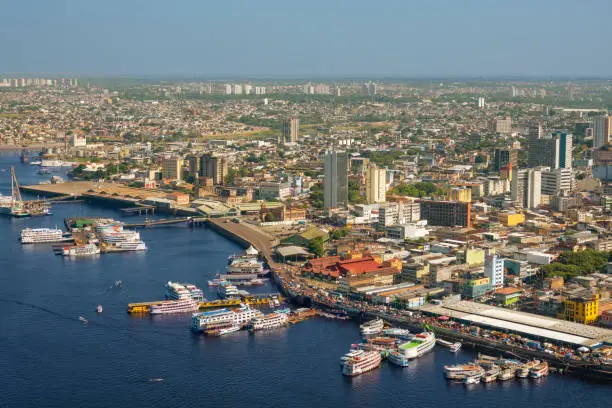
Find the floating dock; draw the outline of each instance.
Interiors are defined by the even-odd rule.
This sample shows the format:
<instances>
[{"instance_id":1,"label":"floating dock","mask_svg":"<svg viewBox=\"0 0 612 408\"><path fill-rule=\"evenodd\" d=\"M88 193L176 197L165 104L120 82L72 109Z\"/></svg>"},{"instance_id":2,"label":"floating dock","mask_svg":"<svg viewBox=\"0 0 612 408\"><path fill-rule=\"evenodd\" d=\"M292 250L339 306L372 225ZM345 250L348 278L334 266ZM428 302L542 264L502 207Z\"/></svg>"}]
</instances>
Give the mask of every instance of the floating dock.
<instances>
[{"instance_id":1,"label":"floating dock","mask_svg":"<svg viewBox=\"0 0 612 408\"><path fill-rule=\"evenodd\" d=\"M252 306L263 305L268 305L275 300L281 302L285 299L280 296L267 296L263 297L259 296L251 296L240 299L223 299L200 302L200 309L234 307L238 307L242 302ZM152 302L146 302L132 303L128 304L128 313L140 313L145 314L150 312L150 305L162 302L160 301L154 301Z\"/></svg>"}]
</instances>

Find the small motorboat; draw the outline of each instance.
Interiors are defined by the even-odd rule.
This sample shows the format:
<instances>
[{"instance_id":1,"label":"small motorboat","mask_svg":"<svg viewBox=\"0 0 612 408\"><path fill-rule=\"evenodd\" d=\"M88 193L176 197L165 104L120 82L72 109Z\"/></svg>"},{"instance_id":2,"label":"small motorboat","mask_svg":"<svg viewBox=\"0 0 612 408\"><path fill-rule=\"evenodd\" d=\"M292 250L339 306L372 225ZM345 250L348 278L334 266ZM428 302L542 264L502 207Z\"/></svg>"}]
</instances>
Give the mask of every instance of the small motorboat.
<instances>
[{"instance_id":1,"label":"small motorboat","mask_svg":"<svg viewBox=\"0 0 612 408\"><path fill-rule=\"evenodd\" d=\"M152 378L148 380L151 382L161 382L165 380L162 378Z\"/></svg>"},{"instance_id":2,"label":"small motorboat","mask_svg":"<svg viewBox=\"0 0 612 408\"><path fill-rule=\"evenodd\" d=\"M89 321L82 316L80 316L79 315L78 320L84 323L85 324L89 323L87 322Z\"/></svg>"},{"instance_id":3,"label":"small motorboat","mask_svg":"<svg viewBox=\"0 0 612 408\"><path fill-rule=\"evenodd\" d=\"M457 343L453 343L449 348L449 351L453 353L454 353L460 350L462 346L462 343L460 342L455 342Z\"/></svg>"},{"instance_id":4,"label":"small motorboat","mask_svg":"<svg viewBox=\"0 0 612 408\"><path fill-rule=\"evenodd\" d=\"M96 310L99 314L103 312L103 308L102 305L98 305Z\"/></svg>"}]
</instances>

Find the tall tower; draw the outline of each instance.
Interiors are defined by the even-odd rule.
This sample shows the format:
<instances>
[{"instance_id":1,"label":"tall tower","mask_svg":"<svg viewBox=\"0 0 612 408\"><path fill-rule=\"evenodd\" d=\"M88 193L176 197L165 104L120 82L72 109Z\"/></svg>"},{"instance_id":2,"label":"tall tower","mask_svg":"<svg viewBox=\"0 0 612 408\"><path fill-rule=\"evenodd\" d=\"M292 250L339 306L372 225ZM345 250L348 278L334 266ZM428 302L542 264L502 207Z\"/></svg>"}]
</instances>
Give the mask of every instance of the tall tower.
<instances>
[{"instance_id":1,"label":"tall tower","mask_svg":"<svg viewBox=\"0 0 612 408\"><path fill-rule=\"evenodd\" d=\"M593 129L593 148L599 148L609 143L609 135L610 131L609 126L610 122L608 116L609 115L599 115L594 118L592 127Z\"/></svg>"},{"instance_id":2,"label":"tall tower","mask_svg":"<svg viewBox=\"0 0 612 408\"><path fill-rule=\"evenodd\" d=\"M282 124L282 142L287 143L297 143L299 139L299 118L291 118L283 121Z\"/></svg>"},{"instance_id":3,"label":"tall tower","mask_svg":"<svg viewBox=\"0 0 612 408\"><path fill-rule=\"evenodd\" d=\"M324 208L327 209L348 205L348 155L346 152L328 151L324 158L324 172L325 176L324 183Z\"/></svg>"},{"instance_id":4,"label":"tall tower","mask_svg":"<svg viewBox=\"0 0 612 408\"><path fill-rule=\"evenodd\" d=\"M368 166L366 173L366 200L367 204L382 203L386 201L386 170L377 168L377 166L373 163Z\"/></svg>"}]
</instances>

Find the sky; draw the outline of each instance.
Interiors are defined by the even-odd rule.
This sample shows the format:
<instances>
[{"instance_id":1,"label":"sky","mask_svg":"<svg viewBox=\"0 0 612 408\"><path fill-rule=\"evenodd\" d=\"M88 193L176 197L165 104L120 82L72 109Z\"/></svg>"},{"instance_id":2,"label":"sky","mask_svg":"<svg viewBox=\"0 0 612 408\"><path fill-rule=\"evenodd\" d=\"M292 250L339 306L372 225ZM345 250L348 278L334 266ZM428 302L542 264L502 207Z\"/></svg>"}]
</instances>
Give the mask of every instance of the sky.
<instances>
[{"instance_id":1,"label":"sky","mask_svg":"<svg viewBox=\"0 0 612 408\"><path fill-rule=\"evenodd\" d=\"M612 77L612 0L332 0L147 0L52 0L0 0L0 72L26 75L151 76L252 77L344 77L531 76Z\"/></svg>"}]
</instances>

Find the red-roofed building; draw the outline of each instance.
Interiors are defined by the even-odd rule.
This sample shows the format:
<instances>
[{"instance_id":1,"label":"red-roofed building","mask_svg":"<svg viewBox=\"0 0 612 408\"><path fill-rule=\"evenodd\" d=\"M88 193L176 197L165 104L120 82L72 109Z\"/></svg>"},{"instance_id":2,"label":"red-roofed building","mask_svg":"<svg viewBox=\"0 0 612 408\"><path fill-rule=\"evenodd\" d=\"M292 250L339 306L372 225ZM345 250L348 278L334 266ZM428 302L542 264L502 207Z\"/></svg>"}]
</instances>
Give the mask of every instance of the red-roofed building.
<instances>
[{"instance_id":1,"label":"red-roofed building","mask_svg":"<svg viewBox=\"0 0 612 408\"><path fill-rule=\"evenodd\" d=\"M342 276L347 278L379 272L392 273L390 272L400 273L397 269L375 261L373 257L367 257L360 259L343 260L339 257L324 257L310 260L304 267L304 272L327 278L336 279Z\"/></svg>"}]
</instances>

